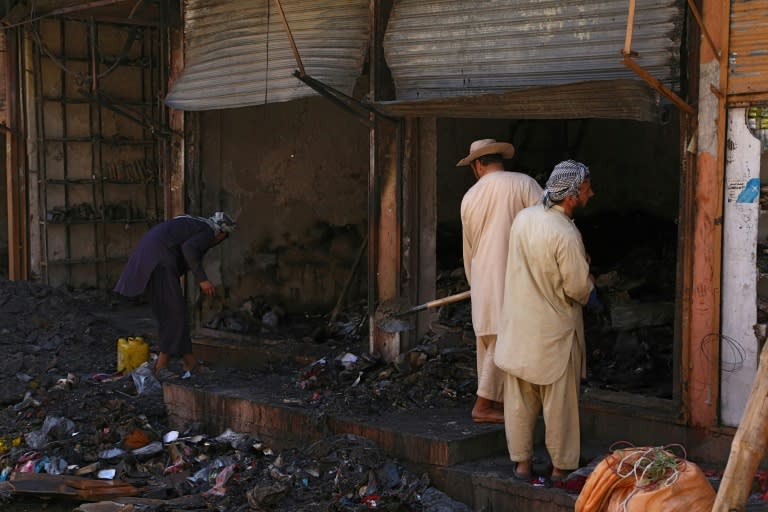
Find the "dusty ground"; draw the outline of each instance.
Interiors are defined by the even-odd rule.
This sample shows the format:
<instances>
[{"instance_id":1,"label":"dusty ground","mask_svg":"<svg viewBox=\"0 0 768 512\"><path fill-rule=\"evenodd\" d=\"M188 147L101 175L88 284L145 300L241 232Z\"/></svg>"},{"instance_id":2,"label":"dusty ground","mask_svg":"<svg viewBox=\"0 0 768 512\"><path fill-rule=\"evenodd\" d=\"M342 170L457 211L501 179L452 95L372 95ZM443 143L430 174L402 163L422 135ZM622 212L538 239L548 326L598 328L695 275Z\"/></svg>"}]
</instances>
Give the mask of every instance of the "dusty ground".
<instances>
[{"instance_id":1,"label":"dusty ground","mask_svg":"<svg viewBox=\"0 0 768 512\"><path fill-rule=\"evenodd\" d=\"M116 375L116 341L120 336L144 334L152 341L146 306L102 292L55 289L33 283L0 281L0 375L0 468L3 481L11 474L51 474L61 478L79 472L86 478L95 479L99 471L115 471L114 479L131 483L144 501L135 503L135 510L352 510L368 509L373 501L383 510L419 510L462 511L467 509L430 486L427 480L386 459L369 440L345 436L327 439L304 450L276 453L257 439L238 433L222 433L222 437L208 437L193 429L175 434L169 431L161 395L152 389L153 380ZM430 404L463 404L471 402L474 385L474 353L466 347L419 347L394 364L385 365L375 357L363 354L354 330L336 329L320 343L329 355L307 366L287 365L258 372L238 370L224 371L197 378L200 385L241 379L251 382L279 373L285 386L277 392L304 402L320 415L341 407L353 411L387 411L396 408L415 408ZM79 501L64 500L59 492L19 493L20 484L0 481L0 501L4 511L73 510ZM428 387L438 381L437 392ZM54 498L41 501L47 493Z\"/></svg>"},{"instance_id":2,"label":"dusty ground","mask_svg":"<svg viewBox=\"0 0 768 512\"><path fill-rule=\"evenodd\" d=\"M355 511L373 508L396 511L463 512L469 509L430 486L429 481L386 458L371 441L350 436L334 436L306 448L278 453L257 439L232 431L206 437L191 424L185 432L170 433L161 395L151 389L152 380L115 375L116 341L119 336L145 334L151 342L154 326L145 304L121 299L105 292L55 289L32 283L0 280L0 376L0 507L7 512L92 510L80 500L64 499L59 492L29 494L4 481L10 473L51 474L59 478L78 472L94 480L100 471L114 471L114 479L135 486L134 511L206 510L237 511ZM468 412L476 385L474 344L470 334L468 306L459 304L441 310L439 327L394 363L385 364L374 355L367 354L359 333L367 332L360 312L346 312L332 329L319 329L325 318L281 318L269 335L291 337L293 346L319 356L310 364L284 363L255 370L220 369L213 375L195 377L195 386L213 386L240 380L256 386L271 381L274 395L310 409L319 416L343 411L368 415L430 407L455 407ZM765 510L763 479L758 482L748 510Z\"/></svg>"}]
</instances>

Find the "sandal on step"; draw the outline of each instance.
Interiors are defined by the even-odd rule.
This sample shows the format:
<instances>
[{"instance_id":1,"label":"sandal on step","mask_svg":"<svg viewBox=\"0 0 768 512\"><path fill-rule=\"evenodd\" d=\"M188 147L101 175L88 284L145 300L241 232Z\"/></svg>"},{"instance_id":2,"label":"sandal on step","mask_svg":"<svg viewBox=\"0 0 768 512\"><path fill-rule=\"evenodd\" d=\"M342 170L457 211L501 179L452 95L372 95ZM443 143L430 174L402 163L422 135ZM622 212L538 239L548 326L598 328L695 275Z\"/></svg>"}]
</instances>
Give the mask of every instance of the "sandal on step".
<instances>
[{"instance_id":1,"label":"sandal on step","mask_svg":"<svg viewBox=\"0 0 768 512\"><path fill-rule=\"evenodd\" d=\"M512 476L514 480L527 482L531 480L532 476L532 472L522 473L518 473L517 470L517 464L513 470L512 475Z\"/></svg>"}]
</instances>

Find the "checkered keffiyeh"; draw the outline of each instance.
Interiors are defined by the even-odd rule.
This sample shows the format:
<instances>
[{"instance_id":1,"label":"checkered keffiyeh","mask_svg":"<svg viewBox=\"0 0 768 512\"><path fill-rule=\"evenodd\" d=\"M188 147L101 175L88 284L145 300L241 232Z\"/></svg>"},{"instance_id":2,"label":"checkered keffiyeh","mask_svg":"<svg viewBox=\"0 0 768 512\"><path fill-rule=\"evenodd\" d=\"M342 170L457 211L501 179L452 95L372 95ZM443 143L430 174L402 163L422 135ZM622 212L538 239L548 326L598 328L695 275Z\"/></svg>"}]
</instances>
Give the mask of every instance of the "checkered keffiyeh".
<instances>
[{"instance_id":1,"label":"checkered keffiyeh","mask_svg":"<svg viewBox=\"0 0 768 512\"><path fill-rule=\"evenodd\" d=\"M572 160L568 160L560 163L555 166L546 184L543 194L543 203L546 208L550 208L555 204L560 202L570 195L576 196L583 181L589 177L589 168L585 165L579 162Z\"/></svg>"}]
</instances>

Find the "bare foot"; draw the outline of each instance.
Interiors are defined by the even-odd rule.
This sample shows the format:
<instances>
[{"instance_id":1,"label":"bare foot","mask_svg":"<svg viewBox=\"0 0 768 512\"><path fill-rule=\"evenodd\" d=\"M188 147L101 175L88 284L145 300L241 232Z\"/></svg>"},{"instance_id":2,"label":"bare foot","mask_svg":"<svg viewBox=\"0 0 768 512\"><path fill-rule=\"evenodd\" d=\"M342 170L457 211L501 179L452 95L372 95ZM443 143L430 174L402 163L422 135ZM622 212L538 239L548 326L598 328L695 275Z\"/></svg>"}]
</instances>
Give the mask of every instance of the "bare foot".
<instances>
[{"instance_id":1,"label":"bare foot","mask_svg":"<svg viewBox=\"0 0 768 512\"><path fill-rule=\"evenodd\" d=\"M495 423L504 424L504 417L503 413L493 408L481 408L475 407L472 411L472 418L474 422L479 423Z\"/></svg>"}]
</instances>

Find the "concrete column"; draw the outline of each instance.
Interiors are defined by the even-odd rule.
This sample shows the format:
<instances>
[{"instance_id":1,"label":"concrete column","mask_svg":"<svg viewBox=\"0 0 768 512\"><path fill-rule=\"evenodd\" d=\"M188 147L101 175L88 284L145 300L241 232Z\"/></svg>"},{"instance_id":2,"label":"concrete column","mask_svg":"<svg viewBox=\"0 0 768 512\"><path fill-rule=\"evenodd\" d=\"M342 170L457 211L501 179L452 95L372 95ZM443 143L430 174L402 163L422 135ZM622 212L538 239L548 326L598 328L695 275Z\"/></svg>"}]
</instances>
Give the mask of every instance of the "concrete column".
<instances>
[{"instance_id":1,"label":"concrete column","mask_svg":"<svg viewBox=\"0 0 768 512\"><path fill-rule=\"evenodd\" d=\"M760 141L753 136L746 125L746 108L735 108L728 111L728 150L725 168L725 183L722 274L722 310L720 356L720 368L721 420L727 426L738 426L749 394L757 367L759 349L754 327L757 321L756 301L757 287L756 253L758 232L760 183Z\"/></svg>"}]
</instances>

